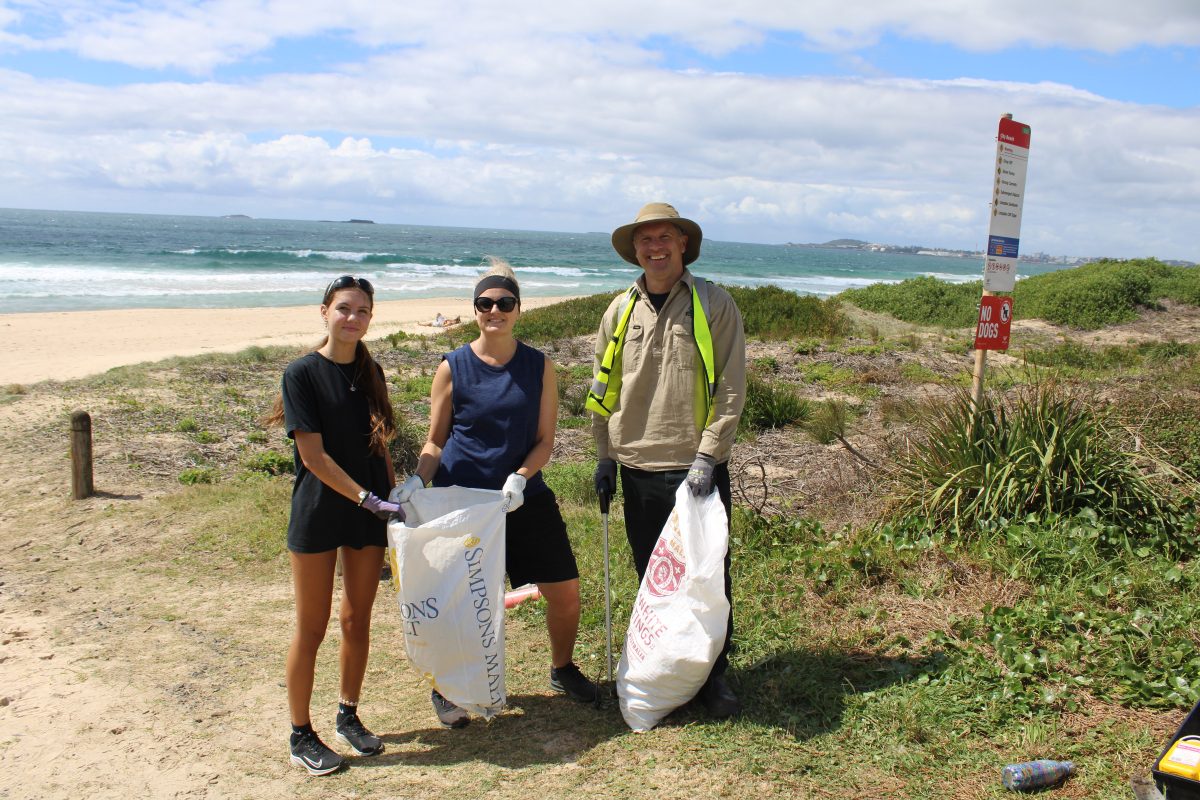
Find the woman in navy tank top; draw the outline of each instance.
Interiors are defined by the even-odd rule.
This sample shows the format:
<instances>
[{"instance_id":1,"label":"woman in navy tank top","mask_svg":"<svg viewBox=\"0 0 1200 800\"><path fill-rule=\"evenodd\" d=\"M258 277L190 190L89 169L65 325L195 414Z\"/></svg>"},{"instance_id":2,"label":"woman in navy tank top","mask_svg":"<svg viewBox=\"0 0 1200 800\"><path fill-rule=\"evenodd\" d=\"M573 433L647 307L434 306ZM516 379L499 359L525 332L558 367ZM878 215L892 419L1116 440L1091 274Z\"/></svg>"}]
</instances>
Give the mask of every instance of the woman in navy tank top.
<instances>
[{"instance_id":1,"label":"woman in navy tank top","mask_svg":"<svg viewBox=\"0 0 1200 800\"><path fill-rule=\"evenodd\" d=\"M550 461L559 407L554 363L541 352L515 339L512 328L520 315L520 289L510 266L495 258L491 268L479 279L473 294L479 337L443 357L432 382L430 429L415 472L397 492L396 499L402 503L427 484L501 490L509 503L506 521L506 568L512 587L534 582L547 602L547 624L551 648L550 688L582 702L597 702L599 690L572 662L580 614L578 571L563 519L554 495L542 478L541 469ZM432 702L441 723L449 728L468 724L468 714L433 691Z\"/></svg>"}]
</instances>

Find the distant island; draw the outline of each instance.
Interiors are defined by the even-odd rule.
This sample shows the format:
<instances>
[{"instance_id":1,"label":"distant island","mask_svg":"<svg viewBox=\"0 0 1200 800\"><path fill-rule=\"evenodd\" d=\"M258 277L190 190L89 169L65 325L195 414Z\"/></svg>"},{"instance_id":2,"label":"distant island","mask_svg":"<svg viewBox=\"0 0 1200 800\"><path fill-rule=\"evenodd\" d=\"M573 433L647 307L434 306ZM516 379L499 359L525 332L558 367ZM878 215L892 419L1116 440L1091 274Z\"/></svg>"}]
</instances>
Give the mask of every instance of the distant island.
<instances>
[{"instance_id":1,"label":"distant island","mask_svg":"<svg viewBox=\"0 0 1200 800\"><path fill-rule=\"evenodd\" d=\"M243 214L228 214L223 216L220 218L227 219L253 219L251 216Z\"/></svg>"},{"instance_id":2,"label":"distant island","mask_svg":"<svg viewBox=\"0 0 1200 800\"><path fill-rule=\"evenodd\" d=\"M346 222L353 224L375 224L373 220L363 219L351 219Z\"/></svg>"}]
</instances>

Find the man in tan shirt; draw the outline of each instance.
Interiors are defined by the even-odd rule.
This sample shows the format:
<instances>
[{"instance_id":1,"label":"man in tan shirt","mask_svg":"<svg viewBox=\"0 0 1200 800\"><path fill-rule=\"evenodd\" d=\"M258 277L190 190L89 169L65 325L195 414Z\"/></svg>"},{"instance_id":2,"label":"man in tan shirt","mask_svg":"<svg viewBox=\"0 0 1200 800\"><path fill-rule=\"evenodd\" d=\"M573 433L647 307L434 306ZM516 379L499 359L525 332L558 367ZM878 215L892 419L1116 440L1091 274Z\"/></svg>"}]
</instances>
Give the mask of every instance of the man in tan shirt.
<instances>
[{"instance_id":1,"label":"man in tan shirt","mask_svg":"<svg viewBox=\"0 0 1200 800\"><path fill-rule=\"evenodd\" d=\"M667 203L651 203L643 207L633 223L615 229L611 243L622 258L644 269L634 286L635 296L617 355L612 364L606 412L592 415L598 458L595 480L598 491L614 492L619 463L626 530L640 581L645 572L655 543L674 506L676 489L686 480L693 494L719 493L728 515L731 507L728 461L745 398L745 344L742 317L730 294L709 281L698 287L710 336L695 330L693 289L697 280L686 267L698 258L703 234L698 224L681 216ZM731 608L725 644L699 696L711 715L721 718L737 715L742 707L724 677L732 635L732 597L727 552L724 573L725 589ZM596 348L596 370L600 371L607 347L621 321L629 296L625 293L615 298L601 320ZM704 339L711 339L712 385L707 380Z\"/></svg>"}]
</instances>

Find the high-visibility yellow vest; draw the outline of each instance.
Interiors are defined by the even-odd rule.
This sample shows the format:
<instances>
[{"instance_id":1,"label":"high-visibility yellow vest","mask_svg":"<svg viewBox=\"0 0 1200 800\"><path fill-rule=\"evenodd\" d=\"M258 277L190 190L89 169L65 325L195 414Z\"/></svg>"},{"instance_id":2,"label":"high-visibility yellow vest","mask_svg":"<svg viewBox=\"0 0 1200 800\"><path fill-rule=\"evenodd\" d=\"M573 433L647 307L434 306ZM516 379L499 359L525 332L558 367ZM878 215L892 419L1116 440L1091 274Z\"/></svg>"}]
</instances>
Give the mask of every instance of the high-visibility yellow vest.
<instances>
[{"instance_id":1,"label":"high-visibility yellow vest","mask_svg":"<svg viewBox=\"0 0 1200 800\"><path fill-rule=\"evenodd\" d=\"M586 408L607 418L617 409L620 394L621 374L619 362L623 349L629 321L638 298L637 287L633 286L628 292L615 329L606 348L586 401ZM708 320L709 303L707 282L704 278L693 276L692 296L693 318L693 334L704 369L704 375L698 383L695 407L697 428L702 429L712 422L714 416L715 362L712 338Z\"/></svg>"}]
</instances>

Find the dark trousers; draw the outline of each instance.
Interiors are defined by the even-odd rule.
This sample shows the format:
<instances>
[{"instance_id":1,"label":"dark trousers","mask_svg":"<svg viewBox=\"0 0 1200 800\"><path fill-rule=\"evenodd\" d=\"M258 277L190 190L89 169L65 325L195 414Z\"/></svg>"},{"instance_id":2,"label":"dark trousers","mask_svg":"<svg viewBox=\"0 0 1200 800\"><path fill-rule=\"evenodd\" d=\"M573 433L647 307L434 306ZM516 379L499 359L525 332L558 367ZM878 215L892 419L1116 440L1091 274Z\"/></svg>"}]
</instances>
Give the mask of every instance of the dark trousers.
<instances>
[{"instance_id":1,"label":"dark trousers","mask_svg":"<svg viewBox=\"0 0 1200 800\"><path fill-rule=\"evenodd\" d=\"M643 578L655 545L675 505L675 493L687 476L688 470L646 471L631 468L621 465L620 473L626 531L639 580ZM730 611L725 642L710 673L710 678L723 675L728 667L728 657L733 635L732 595L730 573L730 556L727 548L724 560L724 591L730 602ZM731 500L730 479L727 463L715 466L713 481L726 511L727 517L731 519Z\"/></svg>"}]
</instances>

